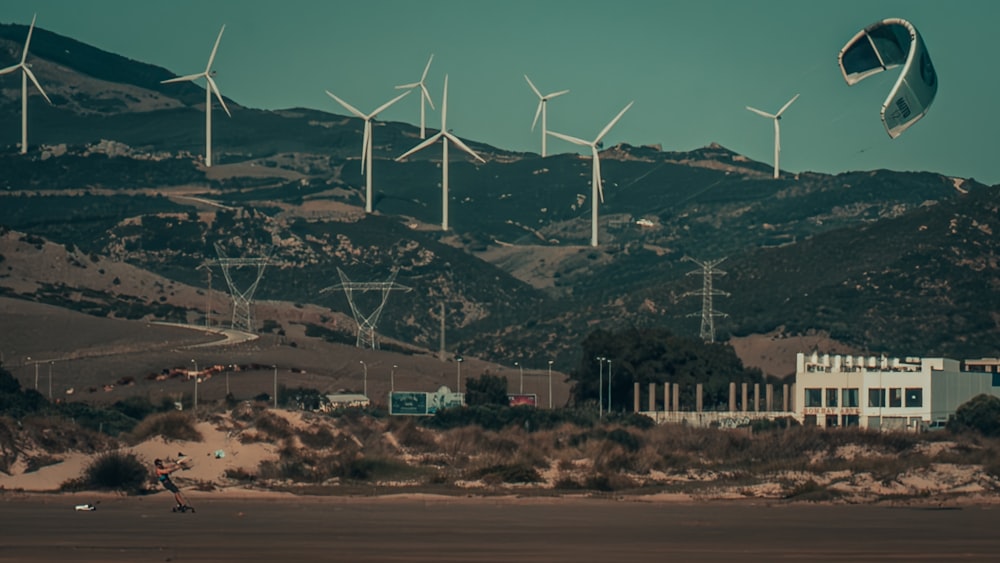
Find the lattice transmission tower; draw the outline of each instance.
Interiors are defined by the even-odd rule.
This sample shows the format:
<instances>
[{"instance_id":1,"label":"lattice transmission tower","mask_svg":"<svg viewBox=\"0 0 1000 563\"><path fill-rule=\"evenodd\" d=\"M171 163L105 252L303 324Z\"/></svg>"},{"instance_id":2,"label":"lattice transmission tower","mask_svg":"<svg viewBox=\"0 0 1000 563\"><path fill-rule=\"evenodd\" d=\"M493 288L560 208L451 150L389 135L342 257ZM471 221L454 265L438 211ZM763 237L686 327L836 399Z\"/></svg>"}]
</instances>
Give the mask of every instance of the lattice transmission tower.
<instances>
[{"instance_id":1,"label":"lattice transmission tower","mask_svg":"<svg viewBox=\"0 0 1000 563\"><path fill-rule=\"evenodd\" d=\"M231 328L252 333L255 333L252 311L253 299L270 259L270 252L258 257L236 258L228 257L222 245L216 241L215 248L218 256L216 260L205 263L217 264L220 268L228 285L233 305L232 320ZM252 284L244 289L240 289L233 280L231 269L237 268L250 267L256 268L256 276Z\"/></svg>"},{"instance_id":2,"label":"lattice transmission tower","mask_svg":"<svg viewBox=\"0 0 1000 563\"><path fill-rule=\"evenodd\" d=\"M377 337L376 327L391 291L396 291L410 292L412 288L396 283L395 280L398 270L393 270L387 280L383 282L352 282L341 269L336 268L342 283L322 289L321 293L330 291L343 290L358 327L356 346L362 348L378 349L379 345ZM369 292L376 291L381 293L381 301L374 311L368 314L362 313L355 299L354 292Z\"/></svg>"},{"instance_id":3,"label":"lattice transmission tower","mask_svg":"<svg viewBox=\"0 0 1000 563\"><path fill-rule=\"evenodd\" d=\"M715 335L714 322L714 317L727 317L725 313L715 311L713 307L713 296L729 296L730 293L713 288L713 276L727 274L715 268L727 258L704 262L685 256L683 260L691 261L700 266L700 270L690 272L686 275L694 275L701 274L703 278L703 288L698 291L687 292L683 296L702 295L702 302L700 336L705 342L714 342ZM687 316L698 316L700 313L692 313Z\"/></svg>"}]
</instances>

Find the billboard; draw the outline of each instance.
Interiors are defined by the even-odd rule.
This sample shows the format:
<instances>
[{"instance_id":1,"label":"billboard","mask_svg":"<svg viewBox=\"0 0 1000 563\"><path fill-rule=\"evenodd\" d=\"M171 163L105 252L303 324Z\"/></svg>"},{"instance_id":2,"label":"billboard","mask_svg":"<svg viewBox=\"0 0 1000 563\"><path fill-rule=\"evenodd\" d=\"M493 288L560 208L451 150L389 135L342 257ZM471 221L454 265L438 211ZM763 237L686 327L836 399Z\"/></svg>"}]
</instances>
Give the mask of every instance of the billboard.
<instances>
[{"instance_id":1,"label":"billboard","mask_svg":"<svg viewBox=\"0 0 1000 563\"><path fill-rule=\"evenodd\" d=\"M390 415L410 415L423 416L432 415L441 409L464 405L464 394L452 392L448 387L442 386L436 393L416 392L391 392L390 397Z\"/></svg>"},{"instance_id":2,"label":"billboard","mask_svg":"<svg viewBox=\"0 0 1000 563\"><path fill-rule=\"evenodd\" d=\"M529 406L533 407L537 406L537 394L509 394L508 396L509 406L513 407L516 406Z\"/></svg>"}]
</instances>

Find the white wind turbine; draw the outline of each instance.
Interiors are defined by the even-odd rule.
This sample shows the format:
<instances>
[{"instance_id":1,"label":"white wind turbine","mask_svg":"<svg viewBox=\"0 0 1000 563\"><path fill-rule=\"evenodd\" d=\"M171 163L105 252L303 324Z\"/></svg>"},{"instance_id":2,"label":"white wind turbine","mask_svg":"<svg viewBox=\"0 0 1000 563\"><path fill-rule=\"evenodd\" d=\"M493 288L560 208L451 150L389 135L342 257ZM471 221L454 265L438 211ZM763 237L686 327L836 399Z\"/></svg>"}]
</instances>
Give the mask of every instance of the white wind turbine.
<instances>
[{"instance_id":1,"label":"white wind turbine","mask_svg":"<svg viewBox=\"0 0 1000 563\"><path fill-rule=\"evenodd\" d=\"M27 101L28 97L27 82L29 78L48 103L51 105L51 101L40 85L34 74L26 63L26 59L28 52L31 38L37 15L36 13L33 17L23 49L20 63L0 70L0 75L7 74L19 69L22 71L22 123L21 154L26 154L27 150Z\"/></svg>"},{"instance_id":2,"label":"white wind turbine","mask_svg":"<svg viewBox=\"0 0 1000 563\"><path fill-rule=\"evenodd\" d=\"M441 121L441 128L439 132L398 157L395 161L401 161L407 157L435 143L438 139L442 139L442 190L443 194L442 205L442 231L448 231L448 167L449 159L448 155L449 141L453 142L458 147L481 162L486 162L482 158L457 137L448 132L446 124L447 110L447 96L448 78L446 74L444 82L444 88L442 100Z\"/></svg>"},{"instance_id":3,"label":"white wind turbine","mask_svg":"<svg viewBox=\"0 0 1000 563\"><path fill-rule=\"evenodd\" d=\"M779 164L780 146L780 127L779 123L783 112L800 96L796 93L776 114L771 114L749 106L745 107L750 111L767 118L773 119L775 136L774 145L774 179L779 178L780 172Z\"/></svg>"},{"instance_id":4,"label":"white wind turbine","mask_svg":"<svg viewBox=\"0 0 1000 563\"><path fill-rule=\"evenodd\" d=\"M598 247L598 197L602 204L604 200L598 147L602 139L635 102L630 102L605 126L593 141L589 141L555 132L549 131L548 134L578 145L591 147L593 168L592 183L592 227L591 246Z\"/></svg>"},{"instance_id":5,"label":"white wind turbine","mask_svg":"<svg viewBox=\"0 0 1000 563\"><path fill-rule=\"evenodd\" d=\"M542 95L526 74L525 78L531 88L538 97L539 101L532 125L532 131L533 131L540 115L542 119L542 146L541 157L546 157L547 118L546 114L547 101L569 92L569 90L558 91L547 95Z\"/></svg>"},{"instance_id":6,"label":"white wind turbine","mask_svg":"<svg viewBox=\"0 0 1000 563\"><path fill-rule=\"evenodd\" d=\"M212 167L212 155L211 132L212 121L211 116L212 94L214 93L227 115L231 118L231 114L227 107L215 82L212 77L216 73L211 68L226 25L223 25L216 40L204 72L179 77L162 81L161 83L173 83L187 81L192 81L204 77L206 80L206 105L205 109L206 117L206 150L205 161L206 167Z\"/></svg>"},{"instance_id":7,"label":"white wind turbine","mask_svg":"<svg viewBox=\"0 0 1000 563\"><path fill-rule=\"evenodd\" d=\"M427 63L419 81L415 82L396 86L395 89L407 89L411 90L419 87L421 90L421 133L420 135L421 139L425 139L425 101L430 105L432 109L435 109L428 90L425 84L425 81L434 56L432 53Z\"/></svg>"},{"instance_id":8,"label":"white wind turbine","mask_svg":"<svg viewBox=\"0 0 1000 563\"><path fill-rule=\"evenodd\" d=\"M372 136L372 127L371 122L376 116L399 100L408 95L412 90L404 93L383 104L371 113L366 115L329 91L325 92L355 116L364 120L362 156L361 160L362 166L362 172L366 177L366 213L372 213L372 151L373 147Z\"/></svg>"}]
</instances>

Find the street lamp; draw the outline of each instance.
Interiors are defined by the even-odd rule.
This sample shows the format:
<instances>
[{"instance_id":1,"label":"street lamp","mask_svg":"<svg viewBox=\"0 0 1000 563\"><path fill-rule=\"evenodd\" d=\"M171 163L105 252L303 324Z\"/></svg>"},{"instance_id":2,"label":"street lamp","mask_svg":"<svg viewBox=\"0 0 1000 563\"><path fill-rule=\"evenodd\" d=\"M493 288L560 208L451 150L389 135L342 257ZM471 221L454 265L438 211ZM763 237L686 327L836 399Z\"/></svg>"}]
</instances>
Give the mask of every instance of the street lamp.
<instances>
[{"instance_id":1,"label":"street lamp","mask_svg":"<svg viewBox=\"0 0 1000 563\"><path fill-rule=\"evenodd\" d=\"M548 364L548 385L549 405L550 411L553 407L552 388L552 367L553 361L549 359Z\"/></svg>"},{"instance_id":2,"label":"street lamp","mask_svg":"<svg viewBox=\"0 0 1000 563\"><path fill-rule=\"evenodd\" d=\"M53 398L52 381L52 368L55 361L49 361L48 386L48 392L50 402Z\"/></svg>"},{"instance_id":3,"label":"street lamp","mask_svg":"<svg viewBox=\"0 0 1000 563\"><path fill-rule=\"evenodd\" d=\"M460 355L456 360L457 366L457 389L456 393L461 393L461 365L464 360Z\"/></svg>"},{"instance_id":4,"label":"street lamp","mask_svg":"<svg viewBox=\"0 0 1000 563\"><path fill-rule=\"evenodd\" d=\"M514 365L519 368L520 376L519 390L519 394L523 394L523 366L521 366L519 362L514 362Z\"/></svg>"},{"instance_id":5,"label":"street lamp","mask_svg":"<svg viewBox=\"0 0 1000 563\"><path fill-rule=\"evenodd\" d=\"M393 364L391 368L390 377L390 392L394 392L394 372L398 365L394 364Z\"/></svg>"},{"instance_id":6,"label":"street lamp","mask_svg":"<svg viewBox=\"0 0 1000 563\"><path fill-rule=\"evenodd\" d=\"M273 386L274 388L274 401L273 399L274 408L277 409L278 407L278 393L277 376L277 372L276 365L272 365L274 376L273 380L274 382Z\"/></svg>"},{"instance_id":7,"label":"street lamp","mask_svg":"<svg viewBox=\"0 0 1000 563\"><path fill-rule=\"evenodd\" d=\"M193 409L197 418L198 392L198 386L199 380L197 363L193 358L191 361L194 365L194 374L195 384L194 388Z\"/></svg>"},{"instance_id":8,"label":"street lamp","mask_svg":"<svg viewBox=\"0 0 1000 563\"><path fill-rule=\"evenodd\" d=\"M607 410L610 416L612 408L612 376L611 365L612 361L609 357L607 360L608 366L608 408Z\"/></svg>"},{"instance_id":9,"label":"street lamp","mask_svg":"<svg viewBox=\"0 0 1000 563\"><path fill-rule=\"evenodd\" d=\"M599 364L599 418L603 418L603 368L605 357L601 356L596 358L598 360Z\"/></svg>"}]
</instances>

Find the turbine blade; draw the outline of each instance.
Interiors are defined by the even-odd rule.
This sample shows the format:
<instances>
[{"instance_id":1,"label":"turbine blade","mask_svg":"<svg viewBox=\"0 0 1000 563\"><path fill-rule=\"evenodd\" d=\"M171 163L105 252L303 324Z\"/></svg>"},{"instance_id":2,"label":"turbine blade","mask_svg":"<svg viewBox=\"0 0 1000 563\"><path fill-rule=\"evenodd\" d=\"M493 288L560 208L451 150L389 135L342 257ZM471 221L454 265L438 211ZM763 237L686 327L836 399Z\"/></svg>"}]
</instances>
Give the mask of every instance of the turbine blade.
<instances>
[{"instance_id":1,"label":"turbine blade","mask_svg":"<svg viewBox=\"0 0 1000 563\"><path fill-rule=\"evenodd\" d=\"M161 81L161 84L174 83L182 82L187 81L192 81L207 75L204 73L197 73L199 74L194 74L182 76L166 80Z\"/></svg>"},{"instance_id":2,"label":"turbine blade","mask_svg":"<svg viewBox=\"0 0 1000 563\"><path fill-rule=\"evenodd\" d=\"M570 90L564 90L556 92L547 95L547 96L544 97L548 100L552 100L551 99L565 94L570 92Z\"/></svg>"},{"instance_id":3,"label":"turbine blade","mask_svg":"<svg viewBox=\"0 0 1000 563\"><path fill-rule=\"evenodd\" d=\"M367 119L369 117L348 103L327 90L326 89L325 93L336 101L355 116L363 119Z\"/></svg>"},{"instance_id":4,"label":"turbine blade","mask_svg":"<svg viewBox=\"0 0 1000 563\"><path fill-rule=\"evenodd\" d=\"M31 39L37 16L37 14L35 14L30 25L29 30L24 46L21 59L21 64L25 64L27 54L29 50L29 47Z\"/></svg>"},{"instance_id":5,"label":"turbine blade","mask_svg":"<svg viewBox=\"0 0 1000 563\"><path fill-rule=\"evenodd\" d=\"M18 69L19 68L21 68L21 64L17 64L12 66L11 66L1 69L0 70L0 75L2 75L10 73Z\"/></svg>"},{"instance_id":6,"label":"turbine blade","mask_svg":"<svg viewBox=\"0 0 1000 563\"><path fill-rule=\"evenodd\" d=\"M547 131L547 134L564 140L574 144L585 146L592 146L593 144L589 141L552 131Z\"/></svg>"},{"instance_id":7,"label":"turbine blade","mask_svg":"<svg viewBox=\"0 0 1000 563\"><path fill-rule=\"evenodd\" d=\"M628 104L616 115L614 119L609 122L600 133L594 141L593 144L596 145L610 130L620 119L624 114L634 103L634 101Z\"/></svg>"},{"instance_id":8,"label":"turbine blade","mask_svg":"<svg viewBox=\"0 0 1000 563\"><path fill-rule=\"evenodd\" d=\"M784 111L798 98L800 94L797 94L787 102L775 115L776 117L781 116Z\"/></svg>"},{"instance_id":9,"label":"turbine blade","mask_svg":"<svg viewBox=\"0 0 1000 563\"><path fill-rule=\"evenodd\" d=\"M593 176L592 181L596 183L600 201L600 203L604 204L603 184L601 175L600 160L596 146L592 147L593 169Z\"/></svg>"},{"instance_id":10,"label":"turbine blade","mask_svg":"<svg viewBox=\"0 0 1000 563\"><path fill-rule=\"evenodd\" d=\"M444 83L442 103L441 118L441 131L446 133L447 129L446 125L447 111L448 87L448 74L445 75Z\"/></svg>"},{"instance_id":11,"label":"turbine blade","mask_svg":"<svg viewBox=\"0 0 1000 563\"><path fill-rule=\"evenodd\" d=\"M544 100L540 100L537 107L532 124L531 129L533 131L536 125L542 110L542 107L545 102Z\"/></svg>"},{"instance_id":12,"label":"turbine blade","mask_svg":"<svg viewBox=\"0 0 1000 563\"><path fill-rule=\"evenodd\" d=\"M380 106L370 114L367 116L369 119L373 118L386 109L401 99L407 96L413 90L410 90L396 97Z\"/></svg>"},{"instance_id":13,"label":"turbine blade","mask_svg":"<svg viewBox=\"0 0 1000 563\"><path fill-rule=\"evenodd\" d=\"M541 99L543 99L543 97L541 93L540 92L530 80L527 75L524 75L525 78L527 82L536 95Z\"/></svg>"},{"instance_id":14,"label":"turbine blade","mask_svg":"<svg viewBox=\"0 0 1000 563\"><path fill-rule=\"evenodd\" d=\"M208 83L210 88L220 103L222 107L229 117L231 117L231 114L226 105L220 91L217 86L214 80L208 75L206 75L206 79Z\"/></svg>"},{"instance_id":15,"label":"turbine blade","mask_svg":"<svg viewBox=\"0 0 1000 563\"><path fill-rule=\"evenodd\" d=\"M35 86L38 90L43 96L50 105L52 103L38 81L33 73L28 66L24 66L23 69L24 71L31 80Z\"/></svg>"},{"instance_id":16,"label":"turbine blade","mask_svg":"<svg viewBox=\"0 0 1000 563\"><path fill-rule=\"evenodd\" d=\"M415 83L411 83L399 85L395 86L395 89L411 89L420 86L420 82L413 82Z\"/></svg>"},{"instance_id":17,"label":"turbine blade","mask_svg":"<svg viewBox=\"0 0 1000 563\"><path fill-rule=\"evenodd\" d=\"M363 136L363 144L361 162L362 175L366 174L366 167L367 155L371 148L370 146L371 142L371 125L370 121L366 119L365 122Z\"/></svg>"},{"instance_id":18,"label":"turbine blade","mask_svg":"<svg viewBox=\"0 0 1000 563\"><path fill-rule=\"evenodd\" d=\"M775 115L771 114L755 108L746 105L746 109L761 116L772 119L776 117Z\"/></svg>"},{"instance_id":19,"label":"turbine blade","mask_svg":"<svg viewBox=\"0 0 1000 563\"><path fill-rule=\"evenodd\" d=\"M206 75L211 68L213 62L223 34L225 27L224 23L218 35L207 64L206 69Z\"/></svg>"},{"instance_id":20,"label":"turbine blade","mask_svg":"<svg viewBox=\"0 0 1000 563\"><path fill-rule=\"evenodd\" d=\"M400 161L413 154L433 144L440 138L443 136L443 132L439 132L431 137L430 137L419 144L413 148L401 155L394 160Z\"/></svg>"},{"instance_id":21,"label":"turbine blade","mask_svg":"<svg viewBox=\"0 0 1000 563\"><path fill-rule=\"evenodd\" d=\"M475 158L484 163L486 161L482 158L462 141L457 137L447 132L443 132L444 137L450 140L457 146Z\"/></svg>"},{"instance_id":22,"label":"turbine blade","mask_svg":"<svg viewBox=\"0 0 1000 563\"><path fill-rule=\"evenodd\" d=\"M421 94L428 103L432 109L432 110L436 109L433 103L432 99L426 86L422 83L419 84L421 90Z\"/></svg>"},{"instance_id":23,"label":"turbine blade","mask_svg":"<svg viewBox=\"0 0 1000 563\"><path fill-rule=\"evenodd\" d=\"M421 78L420 83L423 83L425 80L432 62L434 56L435 55L431 54L423 72Z\"/></svg>"}]
</instances>

